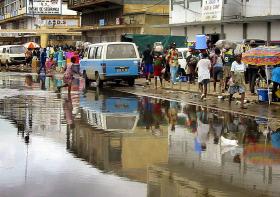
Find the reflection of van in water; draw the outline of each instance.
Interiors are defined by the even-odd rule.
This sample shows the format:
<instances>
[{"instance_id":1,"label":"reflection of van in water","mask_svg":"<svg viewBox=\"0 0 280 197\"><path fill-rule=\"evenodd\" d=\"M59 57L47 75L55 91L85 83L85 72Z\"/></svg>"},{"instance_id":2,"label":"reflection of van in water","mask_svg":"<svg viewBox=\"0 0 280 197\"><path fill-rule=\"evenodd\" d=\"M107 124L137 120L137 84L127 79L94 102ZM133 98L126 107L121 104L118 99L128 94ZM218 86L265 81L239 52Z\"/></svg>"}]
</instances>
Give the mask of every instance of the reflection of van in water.
<instances>
[{"instance_id":1,"label":"reflection of van in water","mask_svg":"<svg viewBox=\"0 0 280 197\"><path fill-rule=\"evenodd\" d=\"M136 97L129 97L124 98L124 97L100 95L93 93L87 93L86 97L81 96L80 101L80 105L83 110L85 110L90 124L95 127L105 130L110 131L132 131L136 128L139 117L138 110L138 101Z\"/></svg>"},{"instance_id":2,"label":"reflection of van in water","mask_svg":"<svg viewBox=\"0 0 280 197\"><path fill-rule=\"evenodd\" d=\"M24 46L18 45L3 45L5 46L0 46L0 57L1 65L5 65L7 66L12 65L25 64L26 60L25 59L25 50Z\"/></svg>"}]
</instances>

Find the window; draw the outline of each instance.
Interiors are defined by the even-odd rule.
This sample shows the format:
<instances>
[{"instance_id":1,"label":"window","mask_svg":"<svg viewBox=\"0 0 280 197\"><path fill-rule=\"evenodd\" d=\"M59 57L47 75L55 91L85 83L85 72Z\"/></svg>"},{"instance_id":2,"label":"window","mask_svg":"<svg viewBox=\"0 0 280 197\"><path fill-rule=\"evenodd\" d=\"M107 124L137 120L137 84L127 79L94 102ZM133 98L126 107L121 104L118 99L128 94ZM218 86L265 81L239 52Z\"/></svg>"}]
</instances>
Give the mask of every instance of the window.
<instances>
[{"instance_id":1,"label":"window","mask_svg":"<svg viewBox=\"0 0 280 197\"><path fill-rule=\"evenodd\" d=\"M20 54L25 53L25 48L22 46L13 46L15 47L10 47L10 53L13 54Z\"/></svg>"},{"instance_id":2,"label":"window","mask_svg":"<svg viewBox=\"0 0 280 197\"><path fill-rule=\"evenodd\" d=\"M90 49L89 54L89 59L95 59L96 51L96 47L94 47Z\"/></svg>"},{"instance_id":3,"label":"window","mask_svg":"<svg viewBox=\"0 0 280 197\"><path fill-rule=\"evenodd\" d=\"M102 55L102 47L100 46L101 47L97 47L96 52L96 58L94 59L101 59Z\"/></svg>"},{"instance_id":4,"label":"window","mask_svg":"<svg viewBox=\"0 0 280 197\"><path fill-rule=\"evenodd\" d=\"M178 54L178 59L183 59L183 54L184 53L180 52Z\"/></svg>"},{"instance_id":5,"label":"window","mask_svg":"<svg viewBox=\"0 0 280 197\"><path fill-rule=\"evenodd\" d=\"M108 45L107 49L107 53L106 58L109 59L120 59L133 58L137 58L136 52L134 46L135 45L129 44L111 44L113 45Z\"/></svg>"},{"instance_id":6,"label":"window","mask_svg":"<svg viewBox=\"0 0 280 197\"><path fill-rule=\"evenodd\" d=\"M6 53L6 48L3 48L3 53Z\"/></svg>"}]
</instances>

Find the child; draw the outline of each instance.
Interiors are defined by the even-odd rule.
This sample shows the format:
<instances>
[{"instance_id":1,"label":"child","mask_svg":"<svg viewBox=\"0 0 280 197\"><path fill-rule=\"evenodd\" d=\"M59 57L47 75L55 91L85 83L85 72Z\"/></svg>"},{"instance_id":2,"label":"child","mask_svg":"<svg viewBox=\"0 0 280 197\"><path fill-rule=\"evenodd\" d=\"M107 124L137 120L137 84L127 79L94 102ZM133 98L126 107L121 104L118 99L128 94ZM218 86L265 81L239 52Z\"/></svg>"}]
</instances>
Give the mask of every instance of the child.
<instances>
[{"instance_id":1,"label":"child","mask_svg":"<svg viewBox=\"0 0 280 197\"><path fill-rule=\"evenodd\" d=\"M155 52L154 59L154 70L155 86L156 90L157 88L157 82L158 78L159 78L161 86L162 88L162 77L163 61L163 56L159 53L161 52Z\"/></svg>"}]
</instances>

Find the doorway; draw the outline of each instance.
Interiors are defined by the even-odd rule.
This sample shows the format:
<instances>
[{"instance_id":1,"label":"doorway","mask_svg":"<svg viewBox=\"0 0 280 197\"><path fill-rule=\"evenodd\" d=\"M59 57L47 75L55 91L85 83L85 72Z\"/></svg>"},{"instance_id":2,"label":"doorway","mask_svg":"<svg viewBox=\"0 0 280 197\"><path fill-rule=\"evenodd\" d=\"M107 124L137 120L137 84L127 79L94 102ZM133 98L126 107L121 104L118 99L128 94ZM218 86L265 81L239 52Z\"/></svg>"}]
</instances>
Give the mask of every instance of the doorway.
<instances>
[{"instance_id":1,"label":"doorway","mask_svg":"<svg viewBox=\"0 0 280 197\"><path fill-rule=\"evenodd\" d=\"M208 36L210 40L214 45L219 39L220 41L220 34L208 34L207 36Z\"/></svg>"}]
</instances>

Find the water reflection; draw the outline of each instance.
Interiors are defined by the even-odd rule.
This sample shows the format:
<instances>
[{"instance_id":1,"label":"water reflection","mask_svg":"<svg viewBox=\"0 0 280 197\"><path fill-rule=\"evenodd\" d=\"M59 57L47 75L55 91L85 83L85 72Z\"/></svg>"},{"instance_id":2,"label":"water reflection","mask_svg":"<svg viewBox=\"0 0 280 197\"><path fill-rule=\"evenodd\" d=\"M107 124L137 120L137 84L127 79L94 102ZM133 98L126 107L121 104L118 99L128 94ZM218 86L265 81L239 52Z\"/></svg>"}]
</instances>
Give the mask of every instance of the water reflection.
<instances>
[{"instance_id":1,"label":"water reflection","mask_svg":"<svg viewBox=\"0 0 280 197\"><path fill-rule=\"evenodd\" d=\"M16 189L27 183L28 188L55 187L54 182L63 189L57 196L71 196L71 192L67 193L65 187L70 191L81 188L75 195L85 196L90 193L96 196L132 196L135 190L139 196L168 196L279 196L280 172L280 125L278 120L244 116L215 110L200 106L182 104L177 102L136 96L115 92L108 89L100 90L92 90L84 94L73 93L70 98L64 94L55 94L53 90L62 81L58 78L46 78L46 91L41 91L36 78L28 76L14 77L0 77L0 104L1 138L13 140L7 144L4 140L0 142L0 156L0 170L3 175L0 179L0 192L5 191L10 186ZM7 120L17 128L5 130ZM112 189L115 184L126 189L118 191ZM15 151L17 156L12 159L8 159L12 154L6 154ZM96 193L92 188L102 187L102 192ZM49 182L42 181L40 177L49 176ZM82 84L78 80L75 87L78 91ZM25 183L21 183L20 178L23 173L25 177ZM5 168L9 165L16 170L12 172ZM147 183L147 194L145 189L141 183ZM26 167L22 169L23 164L19 161L26 161ZM65 182L57 184L57 177ZM75 184L69 180L73 180L77 177ZM73 185L80 186L72 189Z\"/></svg>"},{"instance_id":2,"label":"water reflection","mask_svg":"<svg viewBox=\"0 0 280 197\"><path fill-rule=\"evenodd\" d=\"M111 172L137 181L146 182L146 172L147 166L156 163L166 163L168 159L167 124L164 124L163 118L154 119L157 117L162 117L161 110L161 106L156 103L153 104L149 103L149 108L144 108L146 101L139 99L135 96L127 95L123 98L124 94L114 93L114 96L105 92L101 93L93 92L86 94L86 96L81 98L81 117L75 120L75 128L73 131L71 145L71 151L79 157L84 159L105 172ZM146 109L151 110L159 110L155 117L151 111L148 119L143 118L147 115ZM157 127L157 125L161 124L161 128ZM156 105L160 108L157 109Z\"/></svg>"},{"instance_id":3,"label":"water reflection","mask_svg":"<svg viewBox=\"0 0 280 197\"><path fill-rule=\"evenodd\" d=\"M268 196L279 196L280 192L277 186L280 182L279 149L274 145L274 135L276 135L275 139L279 144L278 131L273 131L271 135L267 135L268 124L267 120L257 118L240 116L232 113L226 113L198 106L184 105L182 110L178 115L178 120L175 131L169 132L169 159L167 164L150 166L148 172L148 194L151 196L169 196L172 194L175 196L202 196L245 196L252 194ZM280 124L275 122L274 126Z\"/></svg>"}]
</instances>

